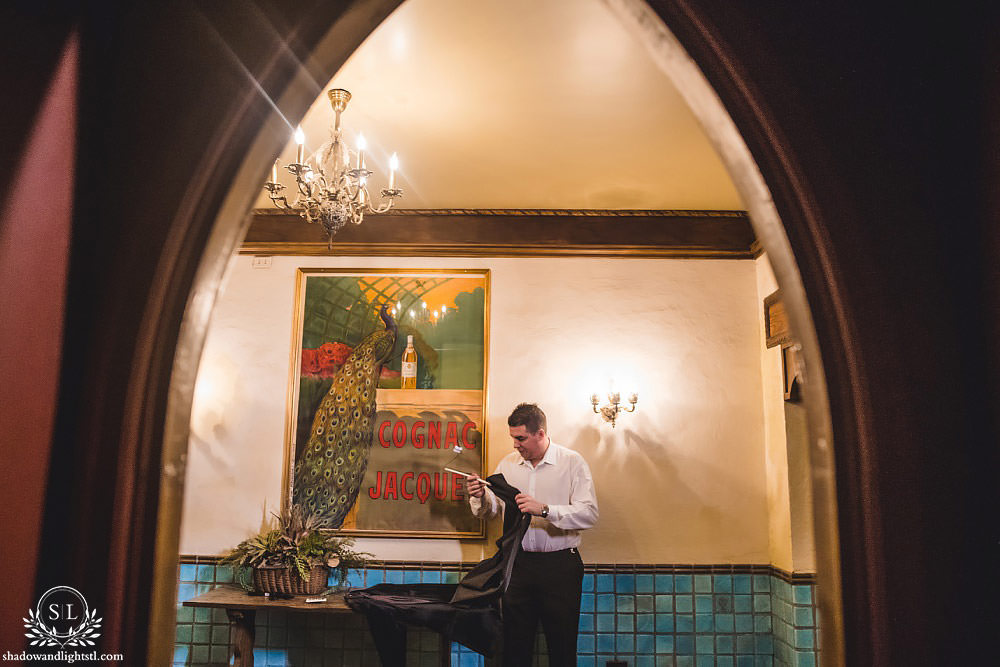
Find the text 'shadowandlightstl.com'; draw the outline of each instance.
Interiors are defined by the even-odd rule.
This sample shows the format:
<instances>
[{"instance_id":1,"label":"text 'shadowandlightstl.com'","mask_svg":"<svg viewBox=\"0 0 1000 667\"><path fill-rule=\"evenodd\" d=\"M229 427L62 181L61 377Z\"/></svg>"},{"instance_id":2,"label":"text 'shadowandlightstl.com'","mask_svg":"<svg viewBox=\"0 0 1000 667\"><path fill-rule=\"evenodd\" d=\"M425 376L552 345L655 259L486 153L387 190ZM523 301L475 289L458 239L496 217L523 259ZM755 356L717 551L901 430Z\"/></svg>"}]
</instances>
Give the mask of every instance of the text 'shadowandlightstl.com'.
<instances>
[{"instance_id":1,"label":"text 'shadowandlightstl.com'","mask_svg":"<svg viewBox=\"0 0 1000 667\"><path fill-rule=\"evenodd\" d=\"M83 595L77 589L67 586L56 586L43 593L35 607L23 619L29 649L17 653L7 650L0 655L4 662L57 662L61 664L72 664L78 662L96 662L101 663L124 662L124 655L116 653L101 653L95 648L100 634L102 618L98 616L96 609L91 609Z\"/></svg>"}]
</instances>

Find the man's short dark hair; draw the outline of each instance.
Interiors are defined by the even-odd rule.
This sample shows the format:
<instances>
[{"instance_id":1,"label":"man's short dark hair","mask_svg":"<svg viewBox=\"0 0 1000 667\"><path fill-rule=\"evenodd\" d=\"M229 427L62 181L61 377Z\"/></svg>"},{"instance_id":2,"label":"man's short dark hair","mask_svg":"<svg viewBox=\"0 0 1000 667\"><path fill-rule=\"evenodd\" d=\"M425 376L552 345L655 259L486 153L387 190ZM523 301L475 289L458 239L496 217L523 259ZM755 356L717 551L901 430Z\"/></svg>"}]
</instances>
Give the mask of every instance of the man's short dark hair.
<instances>
[{"instance_id":1,"label":"man's short dark hair","mask_svg":"<svg viewBox=\"0 0 1000 667\"><path fill-rule=\"evenodd\" d=\"M536 433L540 430L547 430L546 417L543 411L535 403L520 403L512 412L508 418L508 427L524 426L529 433Z\"/></svg>"}]
</instances>

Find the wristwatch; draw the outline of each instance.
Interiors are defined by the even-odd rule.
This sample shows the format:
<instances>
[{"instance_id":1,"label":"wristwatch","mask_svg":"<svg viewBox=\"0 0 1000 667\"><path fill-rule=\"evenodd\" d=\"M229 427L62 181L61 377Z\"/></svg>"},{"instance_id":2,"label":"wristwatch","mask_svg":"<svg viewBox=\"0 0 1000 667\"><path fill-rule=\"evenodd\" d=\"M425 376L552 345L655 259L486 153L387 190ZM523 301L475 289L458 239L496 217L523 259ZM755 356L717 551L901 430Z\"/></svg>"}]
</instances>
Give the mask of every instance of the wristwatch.
<instances>
[{"instance_id":1,"label":"wristwatch","mask_svg":"<svg viewBox=\"0 0 1000 667\"><path fill-rule=\"evenodd\" d=\"M547 518L547 517L549 513L549 507L548 505L544 505L541 511L540 516L543 518Z\"/></svg>"}]
</instances>

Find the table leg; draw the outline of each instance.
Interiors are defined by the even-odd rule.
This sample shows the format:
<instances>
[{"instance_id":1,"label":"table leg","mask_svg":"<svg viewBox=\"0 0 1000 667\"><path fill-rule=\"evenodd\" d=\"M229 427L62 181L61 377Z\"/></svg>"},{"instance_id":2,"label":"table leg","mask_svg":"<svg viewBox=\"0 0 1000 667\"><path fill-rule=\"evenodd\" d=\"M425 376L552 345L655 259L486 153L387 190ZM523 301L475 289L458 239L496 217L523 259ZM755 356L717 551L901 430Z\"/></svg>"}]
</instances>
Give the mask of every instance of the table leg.
<instances>
[{"instance_id":1,"label":"table leg","mask_svg":"<svg viewBox=\"0 0 1000 667\"><path fill-rule=\"evenodd\" d=\"M442 633L439 636L440 667L451 667L451 638Z\"/></svg>"},{"instance_id":2,"label":"table leg","mask_svg":"<svg viewBox=\"0 0 1000 667\"><path fill-rule=\"evenodd\" d=\"M254 662L253 651L255 640L255 610L233 609L226 609L227 615L230 621L230 648L234 667L252 667Z\"/></svg>"}]
</instances>

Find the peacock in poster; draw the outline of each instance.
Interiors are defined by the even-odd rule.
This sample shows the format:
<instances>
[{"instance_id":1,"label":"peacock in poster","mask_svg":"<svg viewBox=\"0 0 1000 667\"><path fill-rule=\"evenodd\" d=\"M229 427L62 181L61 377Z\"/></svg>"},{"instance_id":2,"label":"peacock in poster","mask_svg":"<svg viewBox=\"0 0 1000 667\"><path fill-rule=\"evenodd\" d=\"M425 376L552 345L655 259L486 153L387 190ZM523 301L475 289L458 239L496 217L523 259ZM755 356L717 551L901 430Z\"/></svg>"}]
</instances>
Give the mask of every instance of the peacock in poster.
<instances>
[{"instance_id":1,"label":"peacock in poster","mask_svg":"<svg viewBox=\"0 0 1000 667\"><path fill-rule=\"evenodd\" d=\"M482 388L482 336L468 342L469 322L483 322L484 290L468 280L436 276L309 276L305 290L296 444L292 500L325 519L327 526L341 528L357 500L368 465L374 436L377 388L392 389L400 387L400 360L407 335L413 335L419 355L418 388ZM462 349L470 347L477 353L463 358Z\"/></svg>"},{"instance_id":2,"label":"peacock in poster","mask_svg":"<svg viewBox=\"0 0 1000 667\"><path fill-rule=\"evenodd\" d=\"M378 378L383 365L391 353L396 339L397 327L384 304L379 312L385 329L371 333L350 353L334 376L330 388L315 411L311 431L305 448L299 456L295 470L294 501L311 514L320 516L332 527L340 527L357 498L367 465L374 429Z\"/></svg>"}]
</instances>

